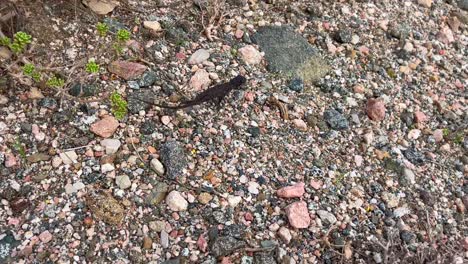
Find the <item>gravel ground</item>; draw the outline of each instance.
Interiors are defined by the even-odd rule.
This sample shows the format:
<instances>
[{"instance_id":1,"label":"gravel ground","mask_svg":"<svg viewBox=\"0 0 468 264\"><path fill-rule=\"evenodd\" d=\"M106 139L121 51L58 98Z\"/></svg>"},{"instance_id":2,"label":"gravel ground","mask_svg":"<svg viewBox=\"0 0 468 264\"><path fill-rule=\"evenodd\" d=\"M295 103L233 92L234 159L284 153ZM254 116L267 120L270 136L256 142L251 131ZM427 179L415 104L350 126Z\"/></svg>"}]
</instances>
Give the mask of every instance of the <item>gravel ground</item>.
<instances>
[{"instance_id":1,"label":"gravel ground","mask_svg":"<svg viewBox=\"0 0 468 264\"><path fill-rule=\"evenodd\" d=\"M66 1L11 1L21 17L14 26L34 36L33 47L28 55L35 65L57 69L66 77L66 90L58 92L12 75L15 56L0 48L0 263L266 263L466 263L468 259L468 233L466 216L468 203L468 113L466 88L468 84L468 0L302 1L262 0L150 1L127 1L111 6L71 4ZM216 84L225 83L240 73L248 79L244 86L231 92L218 106L210 102L179 110L166 109L141 101L177 104ZM128 102L128 113L120 120L107 97L115 90ZM112 48L112 38L120 28L133 33L117 55ZM102 67L97 75L86 73L82 64L92 57ZM111 33L101 38L95 28L97 21L106 23Z\"/></svg>"}]
</instances>

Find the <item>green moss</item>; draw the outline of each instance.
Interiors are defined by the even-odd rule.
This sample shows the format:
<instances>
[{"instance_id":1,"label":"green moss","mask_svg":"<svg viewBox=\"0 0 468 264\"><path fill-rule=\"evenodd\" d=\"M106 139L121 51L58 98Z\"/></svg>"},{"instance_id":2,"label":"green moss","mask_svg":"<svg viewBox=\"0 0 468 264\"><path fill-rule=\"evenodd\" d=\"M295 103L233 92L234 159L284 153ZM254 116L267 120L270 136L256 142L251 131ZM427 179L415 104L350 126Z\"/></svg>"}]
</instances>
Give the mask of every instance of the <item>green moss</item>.
<instances>
[{"instance_id":1,"label":"green moss","mask_svg":"<svg viewBox=\"0 0 468 264\"><path fill-rule=\"evenodd\" d=\"M122 97L118 92L114 91L111 95L110 97L111 105L111 110L113 114L118 120L122 120L126 115L128 112L128 103Z\"/></svg>"}]
</instances>

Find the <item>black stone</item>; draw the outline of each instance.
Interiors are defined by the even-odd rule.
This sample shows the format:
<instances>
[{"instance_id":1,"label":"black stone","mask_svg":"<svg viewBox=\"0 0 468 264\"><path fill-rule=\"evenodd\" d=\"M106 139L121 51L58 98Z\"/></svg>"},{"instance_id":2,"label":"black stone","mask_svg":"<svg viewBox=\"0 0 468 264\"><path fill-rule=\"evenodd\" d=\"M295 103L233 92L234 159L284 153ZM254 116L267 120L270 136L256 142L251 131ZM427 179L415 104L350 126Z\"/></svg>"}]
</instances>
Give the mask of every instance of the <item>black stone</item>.
<instances>
[{"instance_id":1,"label":"black stone","mask_svg":"<svg viewBox=\"0 0 468 264\"><path fill-rule=\"evenodd\" d=\"M325 120L332 129L339 130L344 130L349 128L349 125L348 121L341 113L334 109L327 109L324 113L324 118Z\"/></svg>"},{"instance_id":2,"label":"black stone","mask_svg":"<svg viewBox=\"0 0 468 264\"><path fill-rule=\"evenodd\" d=\"M170 179L175 179L183 174L183 169L187 166L187 162L186 153L182 145L175 141L169 141L162 145L160 153L161 161L164 165L166 169L166 176Z\"/></svg>"}]
</instances>

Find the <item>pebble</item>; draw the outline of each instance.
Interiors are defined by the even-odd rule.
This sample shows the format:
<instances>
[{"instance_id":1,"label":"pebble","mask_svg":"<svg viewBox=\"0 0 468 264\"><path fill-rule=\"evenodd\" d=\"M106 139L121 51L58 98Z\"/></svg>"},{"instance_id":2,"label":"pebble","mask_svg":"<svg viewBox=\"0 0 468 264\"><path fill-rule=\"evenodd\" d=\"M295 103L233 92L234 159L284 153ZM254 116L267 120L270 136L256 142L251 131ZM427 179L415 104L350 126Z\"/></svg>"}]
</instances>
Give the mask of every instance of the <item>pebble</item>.
<instances>
[{"instance_id":1,"label":"pebble","mask_svg":"<svg viewBox=\"0 0 468 264\"><path fill-rule=\"evenodd\" d=\"M204 192L202 193L198 196L198 201L202 204L208 204L213 198L211 194Z\"/></svg>"},{"instance_id":2,"label":"pebble","mask_svg":"<svg viewBox=\"0 0 468 264\"><path fill-rule=\"evenodd\" d=\"M262 57L261 53L254 47L252 45L248 45L238 50L241 57L244 62L249 65L256 65L261 63Z\"/></svg>"},{"instance_id":3,"label":"pebble","mask_svg":"<svg viewBox=\"0 0 468 264\"><path fill-rule=\"evenodd\" d=\"M192 54L188 60L188 64L192 65L196 64L200 64L209 59L210 55L209 51L205 49L200 49L198 50Z\"/></svg>"},{"instance_id":4,"label":"pebble","mask_svg":"<svg viewBox=\"0 0 468 264\"><path fill-rule=\"evenodd\" d=\"M331 225L333 225L337 220L335 216L331 213L325 210L318 210L317 213L321 220L326 222Z\"/></svg>"},{"instance_id":5,"label":"pebble","mask_svg":"<svg viewBox=\"0 0 468 264\"><path fill-rule=\"evenodd\" d=\"M113 73L118 76L128 81L129 80L133 80L139 77L146 71L147 67L144 65L138 63L126 61L113 61L113 62L109 64L108 68L109 72Z\"/></svg>"},{"instance_id":6,"label":"pebble","mask_svg":"<svg viewBox=\"0 0 468 264\"><path fill-rule=\"evenodd\" d=\"M120 176L116 176L116 184L117 184L119 188L123 190L131 187L131 181L128 175L118 175Z\"/></svg>"},{"instance_id":7,"label":"pebble","mask_svg":"<svg viewBox=\"0 0 468 264\"><path fill-rule=\"evenodd\" d=\"M248 192L255 195L259 194L259 189L258 191L259 184L256 182L250 181L248 184Z\"/></svg>"},{"instance_id":8,"label":"pebble","mask_svg":"<svg viewBox=\"0 0 468 264\"><path fill-rule=\"evenodd\" d=\"M294 125L298 130L303 131L307 131L307 126L306 122L305 122L301 119L295 119L292 121Z\"/></svg>"},{"instance_id":9,"label":"pebble","mask_svg":"<svg viewBox=\"0 0 468 264\"><path fill-rule=\"evenodd\" d=\"M165 172L163 164L157 159L155 158L156 159L152 159L150 163L152 169L156 172L158 176L163 176Z\"/></svg>"},{"instance_id":10,"label":"pebble","mask_svg":"<svg viewBox=\"0 0 468 264\"><path fill-rule=\"evenodd\" d=\"M196 72L192 77L190 80L190 86L193 90L198 91L205 89L211 84L211 80L209 76L209 73L204 69L200 69L196 71Z\"/></svg>"},{"instance_id":11,"label":"pebble","mask_svg":"<svg viewBox=\"0 0 468 264\"><path fill-rule=\"evenodd\" d=\"M188 206L188 202L182 196L180 192L176 191L171 191L167 196L166 198L166 202L169 207L169 209L176 212L180 211L184 211L187 210Z\"/></svg>"},{"instance_id":12,"label":"pebble","mask_svg":"<svg viewBox=\"0 0 468 264\"><path fill-rule=\"evenodd\" d=\"M305 189L304 188L305 184L302 182L301 182L294 185L285 187L282 188L277 191L277 195L282 198L300 198L305 193Z\"/></svg>"},{"instance_id":13,"label":"pebble","mask_svg":"<svg viewBox=\"0 0 468 264\"><path fill-rule=\"evenodd\" d=\"M169 246L169 234L164 230L162 230L160 236L160 243L163 248L168 248Z\"/></svg>"},{"instance_id":14,"label":"pebble","mask_svg":"<svg viewBox=\"0 0 468 264\"><path fill-rule=\"evenodd\" d=\"M39 235L39 239L44 243L47 243L51 241L53 239L53 235L47 230L43 232Z\"/></svg>"},{"instance_id":15,"label":"pebble","mask_svg":"<svg viewBox=\"0 0 468 264\"><path fill-rule=\"evenodd\" d=\"M332 129L340 130L344 130L349 128L349 124L347 120L341 113L334 109L327 109L324 113L324 118L325 120L329 125Z\"/></svg>"},{"instance_id":16,"label":"pebble","mask_svg":"<svg viewBox=\"0 0 468 264\"><path fill-rule=\"evenodd\" d=\"M377 121L381 121L385 119L386 108L384 103L383 100L379 99L372 99L374 98L367 100L366 108L366 112L368 116L371 120Z\"/></svg>"},{"instance_id":17,"label":"pebble","mask_svg":"<svg viewBox=\"0 0 468 264\"><path fill-rule=\"evenodd\" d=\"M300 229L301 228L306 228L310 225L311 221L307 206L307 203L303 201L298 201L300 202L295 202L291 204L285 209L287 217L288 217L289 223L292 227Z\"/></svg>"},{"instance_id":18,"label":"pebble","mask_svg":"<svg viewBox=\"0 0 468 264\"><path fill-rule=\"evenodd\" d=\"M146 236L143 239L143 248L146 249L151 249L152 247L152 239L150 237Z\"/></svg>"},{"instance_id":19,"label":"pebble","mask_svg":"<svg viewBox=\"0 0 468 264\"><path fill-rule=\"evenodd\" d=\"M292 237L291 233L289 229L285 227L281 227L278 231L278 236L282 239L285 244L289 244L292 238Z\"/></svg>"},{"instance_id":20,"label":"pebble","mask_svg":"<svg viewBox=\"0 0 468 264\"><path fill-rule=\"evenodd\" d=\"M403 168L402 173L405 180L409 183L414 184L416 182L415 179L416 178L414 172L411 170L407 168Z\"/></svg>"},{"instance_id":21,"label":"pebble","mask_svg":"<svg viewBox=\"0 0 468 264\"><path fill-rule=\"evenodd\" d=\"M101 173L105 173L110 172L115 170L115 166L113 164L107 163L102 165L101 166Z\"/></svg>"},{"instance_id":22,"label":"pebble","mask_svg":"<svg viewBox=\"0 0 468 264\"><path fill-rule=\"evenodd\" d=\"M112 136L115 132L119 126L119 122L114 117L110 116L105 116L104 118L92 124L90 128L90 131L97 135L102 137L104 138L108 138Z\"/></svg>"},{"instance_id":23,"label":"pebble","mask_svg":"<svg viewBox=\"0 0 468 264\"><path fill-rule=\"evenodd\" d=\"M144 21L143 24L144 27L153 31L154 32L161 32L162 30L161 24L157 21Z\"/></svg>"},{"instance_id":24,"label":"pebble","mask_svg":"<svg viewBox=\"0 0 468 264\"><path fill-rule=\"evenodd\" d=\"M105 139L100 142L101 146L102 146L105 148L106 154L113 154L117 152L121 145L121 142L117 139Z\"/></svg>"},{"instance_id":25,"label":"pebble","mask_svg":"<svg viewBox=\"0 0 468 264\"><path fill-rule=\"evenodd\" d=\"M65 165L70 165L77 162L78 156L75 151L66 151L68 152L60 153L59 155L62 161Z\"/></svg>"},{"instance_id":26,"label":"pebble","mask_svg":"<svg viewBox=\"0 0 468 264\"><path fill-rule=\"evenodd\" d=\"M242 203L242 197L239 196L229 195L227 199L228 203L231 208L234 208L238 206L241 201Z\"/></svg>"}]
</instances>

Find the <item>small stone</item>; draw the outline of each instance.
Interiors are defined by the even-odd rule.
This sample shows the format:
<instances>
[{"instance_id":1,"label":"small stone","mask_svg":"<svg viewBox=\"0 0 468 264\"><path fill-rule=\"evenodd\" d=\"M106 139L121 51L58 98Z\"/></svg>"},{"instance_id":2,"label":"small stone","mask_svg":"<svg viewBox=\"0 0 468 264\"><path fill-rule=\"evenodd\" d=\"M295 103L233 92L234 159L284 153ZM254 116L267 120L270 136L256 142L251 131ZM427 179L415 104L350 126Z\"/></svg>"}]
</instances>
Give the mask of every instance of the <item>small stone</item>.
<instances>
[{"instance_id":1,"label":"small stone","mask_svg":"<svg viewBox=\"0 0 468 264\"><path fill-rule=\"evenodd\" d=\"M286 208L286 212L289 222L290 225L295 228L306 228L310 225L311 219L308 211L307 204L307 203L303 201L299 201L291 204L287 207Z\"/></svg>"},{"instance_id":2,"label":"small stone","mask_svg":"<svg viewBox=\"0 0 468 264\"><path fill-rule=\"evenodd\" d=\"M87 6L94 12L99 15L105 15L113 11L115 7L119 5L119 2L115 0L101 1L103 0L84 0L83 3Z\"/></svg>"},{"instance_id":3,"label":"small stone","mask_svg":"<svg viewBox=\"0 0 468 264\"><path fill-rule=\"evenodd\" d=\"M307 124L301 119L294 119L293 122L294 125L298 130L303 131L307 131Z\"/></svg>"},{"instance_id":4,"label":"small stone","mask_svg":"<svg viewBox=\"0 0 468 264\"><path fill-rule=\"evenodd\" d=\"M414 113L414 119L416 123L420 123L428 121L428 120L427 116L422 112L418 111Z\"/></svg>"},{"instance_id":5,"label":"small stone","mask_svg":"<svg viewBox=\"0 0 468 264\"><path fill-rule=\"evenodd\" d=\"M0 47L0 58L4 59L5 60L9 60L11 58L12 54L12 52L8 49L10 48L5 47L1 46L3 47Z\"/></svg>"},{"instance_id":6,"label":"small stone","mask_svg":"<svg viewBox=\"0 0 468 264\"><path fill-rule=\"evenodd\" d=\"M131 187L131 181L128 175L119 175L121 176L116 176L116 183L119 187L119 188L123 190Z\"/></svg>"},{"instance_id":7,"label":"small stone","mask_svg":"<svg viewBox=\"0 0 468 264\"><path fill-rule=\"evenodd\" d=\"M385 118L385 114L386 110L383 100L377 99L370 99L367 101L366 108L366 112L370 119L376 121L381 121Z\"/></svg>"},{"instance_id":8,"label":"small stone","mask_svg":"<svg viewBox=\"0 0 468 264\"><path fill-rule=\"evenodd\" d=\"M5 96L0 94L0 105L6 105L9 101L8 97Z\"/></svg>"},{"instance_id":9,"label":"small stone","mask_svg":"<svg viewBox=\"0 0 468 264\"><path fill-rule=\"evenodd\" d=\"M141 77L138 81L139 88L140 87L147 87L152 85L156 82L157 78L157 76L155 72L151 71L146 71Z\"/></svg>"},{"instance_id":10,"label":"small stone","mask_svg":"<svg viewBox=\"0 0 468 264\"><path fill-rule=\"evenodd\" d=\"M421 130L417 129L411 129L408 133L408 139L414 140L419 138L421 134Z\"/></svg>"},{"instance_id":11,"label":"small stone","mask_svg":"<svg viewBox=\"0 0 468 264\"><path fill-rule=\"evenodd\" d=\"M405 181L409 183L414 184L416 182L415 179L415 175L413 171L405 167L406 168L403 168L402 172L402 176L403 176Z\"/></svg>"},{"instance_id":12,"label":"small stone","mask_svg":"<svg viewBox=\"0 0 468 264\"><path fill-rule=\"evenodd\" d=\"M242 197L238 196L229 195L227 199L228 203L230 207L234 208L242 201Z\"/></svg>"},{"instance_id":13,"label":"small stone","mask_svg":"<svg viewBox=\"0 0 468 264\"><path fill-rule=\"evenodd\" d=\"M115 170L115 166L113 164L107 163L106 164L102 164L101 167L101 173L108 173L106 172L114 171Z\"/></svg>"},{"instance_id":14,"label":"small stone","mask_svg":"<svg viewBox=\"0 0 468 264\"><path fill-rule=\"evenodd\" d=\"M210 55L209 51L205 49L199 49L191 55L188 61L188 64L192 65L196 64L200 64L209 59Z\"/></svg>"},{"instance_id":15,"label":"small stone","mask_svg":"<svg viewBox=\"0 0 468 264\"><path fill-rule=\"evenodd\" d=\"M304 88L304 84L302 79L300 78L293 78L289 83L288 87L293 91L298 92L302 92Z\"/></svg>"},{"instance_id":16,"label":"small stone","mask_svg":"<svg viewBox=\"0 0 468 264\"><path fill-rule=\"evenodd\" d=\"M113 135L117 129L119 125L119 123L114 117L110 116L105 116L104 118L92 124L90 128L90 131L99 136L104 137L102 138L107 138Z\"/></svg>"},{"instance_id":17,"label":"small stone","mask_svg":"<svg viewBox=\"0 0 468 264\"><path fill-rule=\"evenodd\" d=\"M432 4L432 0L419 0L417 1L419 5L424 6L422 7L430 8Z\"/></svg>"},{"instance_id":18,"label":"small stone","mask_svg":"<svg viewBox=\"0 0 468 264\"><path fill-rule=\"evenodd\" d=\"M44 243L47 243L51 241L53 237L51 233L47 230L43 232L39 235L39 239Z\"/></svg>"},{"instance_id":19,"label":"small stone","mask_svg":"<svg viewBox=\"0 0 468 264\"><path fill-rule=\"evenodd\" d=\"M117 139L105 139L100 142L101 146L102 146L105 148L106 154L113 154L117 152L121 145L121 142Z\"/></svg>"},{"instance_id":20,"label":"small stone","mask_svg":"<svg viewBox=\"0 0 468 264\"><path fill-rule=\"evenodd\" d=\"M319 210L318 209L317 214L323 222L324 221L325 221L331 225L333 225L337 220L335 216L331 213L325 210Z\"/></svg>"},{"instance_id":21,"label":"small stone","mask_svg":"<svg viewBox=\"0 0 468 264\"><path fill-rule=\"evenodd\" d=\"M14 154L9 153L5 155L5 161L4 163L6 168L10 168L16 166L18 163L16 158Z\"/></svg>"},{"instance_id":22,"label":"small stone","mask_svg":"<svg viewBox=\"0 0 468 264\"><path fill-rule=\"evenodd\" d=\"M140 87L137 81L131 80L132 81L128 81L127 83L129 87L130 88L136 90L140 89Z\"/></svg>"},{"instance_id":23,"label":"small stone","mask_svg":"<svg viewBox=\"0 0 468 264\"><path fill-rule=\"evenodd\" d=\"M278 232L278 236L283 240L285 244L289 244L292 238L292 237L291 233L289 229L285 227L281 227Z\"/></svg>"},{"instance_id":24,"label":"small stone","mask_svg":"<svg viewBox=\"0 0 468 264\"><path fill-rule=\"evenodd\" d=\"M443 131L442 129L438 129L433 132L433 136L436 142L440 142L443 141L444 138Z\"/></svg>"},{"instance_id":25,"label":"small stone","mask_svg":"<svg viewBox=\"0 0 468 264\"><path fill-rule=\"evenodd\" d=\"M143 239L143 248L146 249L151 249L152 247L152 239L150 237L146 236Z\"/></svg>"},{"instance_id":26,"label":"small stone","mask_svg":"<svg viewBox=\"0 0 468 264\"><path fill-rule=\"evenodd\" d=\"M261 54L256 48L251 45L248 45L238 50L244 62L249 65L255 65L260 63L262 59L262 55Z\"/></svg>"},{"instance_id":27,"label":"small stone","mask_svg":"<svg viewBox=\"0 0 468 264\"><path fill-rule=\"evenodd\" d=\"M187 210L188 206L188 202L182 196L180 192L176 191L172 191L167 195L166 200L166 202L169 207L172 211L183 211Z\"/></svg>"},{"instance_id":28,"label":"small stone","mask_svg":"<svg viewBox=\"0 0 468 264\"><path fill-rule=\"evenodd\" d=\"M161 146L160 153L160 160L164 165L166 172L165 176L171 179L175 179L183 174L183 170L187 165L186 151L181 144L175 141L168 141Z\"/></svg>"},{"instance_id":29,"label":"small stone","mask_svg":"<svg viewBox=\"0 0 468 264\"><path fill-rule=\"evenodd\" d=\"M277 193L278 196L284 198L300 198L305 192L305 188L304 190L305 184L302 182L296 184L295 185L284 187L278 190Z\"/></svg>"},{"instance_id":30,"label":"small stone","mask_svg":"<svg viewBox=\"0 0 468 264\"><path fill-rule=\"evenodd\" d=\"M247 188L249 192L249 193L254 194L254 195L259 194L259 189L258 191L259 184L256 182L250 181L248 184L248 188Z\"/></svg>"},{"instance_id":31,"label":"small stone","mask_svg":"<svg viewBox=\"0 0 468 264\"><path fill-rule=\"evenodd\" d=\"M218 258L224 256L230 255L231 254L236 250L245 246L246 244L245 242L229 236L220 236L222 237L217 237L215 241L212 244L211 249L211 253L214 257Z\"/></svg>"},{"instance_id":32,"label":"small stone","mask_svg":"<svg viewBox=\"0 0 468 264\"><path fill-rule=\"evenodd\" d=\"M165 172L163 164L157 159L155 158L156 159L152 159L150 163L152 169L160 176L164 175Z\"/></svg>"},{"instance_id":33,"label":"small stone","mask_svg":"<svg viewBox=\"0 0 468 264\"><path fill-rule=\"evenodd\" d=\"M160 243L163 248L168 248L169 246L169 234L164 230L162 230L160 236Z\"/></svg>"},{"instance_id":34,"label":"small stone","mask_svg":"<svg viewBox=\"0 0 468 264\"><path fill-rule=\"evenodd\" d=\"M166 116L162 116L161 118L161 122L165 125L168 125L170 123L171 119L170 117L165 115Z\"/></svg>"},{"instance_id":35,"label":"small stone","mask_svg":"<svg viewBox=\"0 0 468 264\"><path fill-rule=\"evenodd\" d=\"M78 156L75 151L66 151L68 152L60 153L59 155L62 160L64 164L69 165L70 165L77 162Z\"/></svg>"},{"instance_id":36,"label":"small stone","mask_svg":"<svg viewBox=\"0 0 468 264\"><path fill-rule=\"evenodd\" d=\"M211 194L205 192L201 193L198 197L198 201L202 204L208 204L212 199L213 198Z\"/></svg>"},{"instance_id":37,"label":"small stone","mask_svg":"<svg viewBox=\"0 0 468 264\"><path fill-rule=\"evenodd\" d=\"M166 228L166 223L163 221L153 221L149 223L149 228L154 231L159 233L160 232Z\"/></svg>"},{"instance_id":38,"label":"small stone","mask_svg":"<svg viewBox=\"0 0 468 264\"><path fill-rule=\"evenodd\" d=\"M195 74L191 77L190 82L190 87L196 91L199 91L205 89L211 84L211 80L207 71L203 69L198 69Z\"/></svg>"},{"instance_id":39,"label":"small stone","mask_svg":"<svg viewBox=\"0 0 468 264\"><path fill-rule=\"evenodd\" d=\"M341 113L334 109L327 109L324 113L324 118L325 120L332 129L339 130L344 130L349 128L349 125L347 120Z\"/></svg>"},{"instance_id":40,"label":"small stone","mask_svg":"<svg viewBox=\"0 0 468 264\"><path fill-rule=\"evenodd\" d=\"M109 72L113 73L122 78L128 81L128 80L132 80L137 78L143 74L146 70L148 68L144 65L138 63L126 61L113 61L108 67Z\"/></svg>"},{"instance_id":41,"label":"small stone","mask_svg":"<svg viewBox=\"0 0 468 264\"><path fill-rule=\"evenodd\" d=\"M154 32L161 32L162 30L161 24L157 21L144 21L143 24L144 27L148 29L153 31Z\"/></svg>"}]
</instances>

